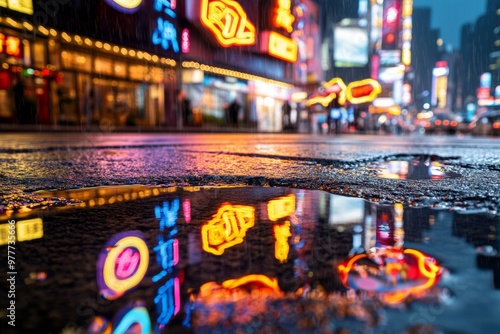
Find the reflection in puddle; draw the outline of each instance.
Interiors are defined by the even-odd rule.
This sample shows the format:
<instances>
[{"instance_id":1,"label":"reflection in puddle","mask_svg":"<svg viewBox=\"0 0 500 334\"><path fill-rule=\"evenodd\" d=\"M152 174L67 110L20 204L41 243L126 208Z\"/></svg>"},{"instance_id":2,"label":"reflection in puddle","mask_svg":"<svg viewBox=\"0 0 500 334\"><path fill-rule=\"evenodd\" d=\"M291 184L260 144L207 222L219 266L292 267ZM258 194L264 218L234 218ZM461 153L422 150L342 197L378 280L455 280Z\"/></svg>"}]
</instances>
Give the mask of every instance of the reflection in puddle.
<instances>
[{"instance_id":1,"label":"reflection in puddle","mask_svg":"<svg viewBox=\"0 0 500 334\"><path fill-rule=\"evenodd\" d=\"M17 220L17 296L16 315L24 321L16 324L18 331L52 332L80 328L92 333L207 332L267 332L306 333L347 329L354 332L363 332L369 327L392 333L400 332L414 324L403 321L384 320L382 305L400 307L412 302L436 304L441 301L451 274L444 267L463 261L465 249L477 247L477 268L453 267L454 277L471 282L485 274L493 283L479 285L490 295L498 288L499 266L498 258L500 222L498 217L422 208L406 208L399 204L381 204L315 191L280 188L191 188L183 189L136 186L85 189L43 194L46 196L74 196L84 203L65 209L33 210L31 217ZM463 315L451 314L434 319L437 326L450 326L449 319L462 316L477 324L473 311ZM461 287L453 302L463 306L471 302ZM473 245L447 248L447 243L462 242L460 237ZM477 306L478 316L499 310ZM9 223L0 221L0 232ZM465 269L475 272L474 276L466 276ZM0 242L9 236L2 232Z\"/></svg>"},{"instance_id":2,"label":"reflection in puddle","mask_svg":"<svg viewBox=\"0 0 500 334\"><path fill-rule=\"evenodd\" d=\"M457 173L445 171L445 165L437 161L422 160L404 161L406 160L395 161L390 161L368 166L368 169L376 171L376 175L383 178L392 179L432 180L440 180L450 178L456 178L461 176Z\"/></svg>"}]
</instances>

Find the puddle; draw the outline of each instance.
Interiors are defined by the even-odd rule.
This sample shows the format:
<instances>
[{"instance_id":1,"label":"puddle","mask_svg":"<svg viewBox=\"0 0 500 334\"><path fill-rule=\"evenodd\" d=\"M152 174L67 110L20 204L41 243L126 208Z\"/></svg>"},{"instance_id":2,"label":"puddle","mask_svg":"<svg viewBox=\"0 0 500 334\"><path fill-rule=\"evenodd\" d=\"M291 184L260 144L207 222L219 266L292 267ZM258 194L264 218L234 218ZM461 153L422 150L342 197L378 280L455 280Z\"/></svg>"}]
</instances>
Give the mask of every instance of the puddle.
<instances>
[{"instance_id":1,"label":"puddle","mask_svg":"<svg viewBox=\"0 0 500 334\"><path fill-rule=\"evenodd\" d=\"M238 187L232 188L175 188L136 186L90 188L60 192L38 192L42 196L69 197L82 202L65 208L49 208L0 218L0 240L1 260L7 263L8 219L16 221L15 267L15 332L53 332L124 333L130 330L139 333L325 333L345 329L352 333L372 331L396 334L420 324L462 333L495 332L500 328L500 256L500 219L485 212L440 211L428 208L403 207L399 204L379 204L323 192L283 188ZM9 291L5 285L0 292L7 296ZM6 280L5 269L0 278ZM2 312L2 319L11 314Z\"/></svg>"},{"instance_id":2,"label":"puddle","mask_svg":"<svg viewBox=\"0 0 500 334\"><path fill-rule=\"evenodd\" d=\"M446 170L446 165L438 161L422 160L414 159L416 160L395 160L372 165L363 168L374 171L376 176L383 178L392 179L428 180L439 180L453 178L457 178L461 176L460 174Z\"/></svg>"}]
</instances>

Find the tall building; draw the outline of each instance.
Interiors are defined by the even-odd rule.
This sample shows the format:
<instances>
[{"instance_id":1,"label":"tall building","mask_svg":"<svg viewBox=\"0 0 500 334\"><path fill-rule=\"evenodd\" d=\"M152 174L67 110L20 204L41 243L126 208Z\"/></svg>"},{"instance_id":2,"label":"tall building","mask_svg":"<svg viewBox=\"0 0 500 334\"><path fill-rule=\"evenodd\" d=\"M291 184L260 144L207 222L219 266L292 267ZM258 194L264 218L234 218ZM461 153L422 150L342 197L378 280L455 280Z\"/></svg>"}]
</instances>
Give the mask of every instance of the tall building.
<instances>
[{"instance_id":1,"label":"tall building","mask_svg":"<svg viewBox=\"0 0 500 334\"><path fill-rule=\"evenodd\" d=\"M413 74L412 78L413 90L413 98L418 110L422 110L424 103L430 103L430 95L432 87L432 71L438 59L438 49L437 42L439 35L439 30L431 29L431 8L425 7L415 7L413 13L413 27L412 32L413 38L412 57L412 70Z\"/></svg>"}]
</instances>

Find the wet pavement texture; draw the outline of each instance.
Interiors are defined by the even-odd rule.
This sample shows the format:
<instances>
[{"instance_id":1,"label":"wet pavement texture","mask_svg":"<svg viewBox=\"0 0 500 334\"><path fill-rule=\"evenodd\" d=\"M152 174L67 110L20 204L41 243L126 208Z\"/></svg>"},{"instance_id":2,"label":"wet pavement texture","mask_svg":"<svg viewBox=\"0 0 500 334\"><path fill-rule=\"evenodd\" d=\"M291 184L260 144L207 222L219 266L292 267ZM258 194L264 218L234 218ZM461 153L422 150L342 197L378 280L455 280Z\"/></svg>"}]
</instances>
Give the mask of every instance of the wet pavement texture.
<instances>
[{"instance_id":1,"label":"wet pavement texture","mask_svg":"<svg viewBox=\"0 0 500 334\"><path fill-rule=\"evenodd\" d=\"M26 206L3 212L0 221L0 259L7 263L6 228L9 220L16 220L16 332L29 333L84 332L101 333L107 329L122 334L133 325L138 332L187 333L492 333L500 331L500 256L500 216L487 209L469 210L415 206L384 201L370 202L359 198L340 196L323 191L273 187L177 187L119 186L36 192L32 197L66 199L60 206L46 204L32 209ZM6 300L2 298L1 317L6 320ZM8 286L1 286L1 295L7 295ZM2 270L0 279L5 282L7 278Z\"/></svg>"},{"instance_id":2,"label":"wet pavement texture","mask_svg":"<svg viewBox=\"0 0 500 334\"><path fill-rule=\"evenodd\" d=\"M138 184L184 186L228 185L275 186L323 190L333 193L364 198L374 201L384 200L414 205L419 204L474 209L483 208L498 212L500 205L500 140L491 138L420 136L338 136L235 134L199 134L171 135L149 134L96 134L92 133L58 134L3 134L0 143L0 185L4 194L45 189L67 189L103 185ZM458 178L448 178L439 182L428 180L381 179L366 170L366 166L397 160L426 159L431 157L448 166L446 172L460 174ZM0 195L0 206L11 203Z\"/></svg>"}]
</instances>

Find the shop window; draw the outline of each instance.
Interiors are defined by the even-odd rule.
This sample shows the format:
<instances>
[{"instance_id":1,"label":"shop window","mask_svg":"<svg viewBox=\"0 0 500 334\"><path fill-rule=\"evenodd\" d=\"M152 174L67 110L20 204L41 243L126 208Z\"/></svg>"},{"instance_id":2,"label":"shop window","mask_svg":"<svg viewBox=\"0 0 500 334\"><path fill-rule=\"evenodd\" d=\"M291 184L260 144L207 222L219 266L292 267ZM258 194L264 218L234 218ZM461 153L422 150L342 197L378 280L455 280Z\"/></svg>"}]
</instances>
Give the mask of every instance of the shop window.
<instances>
[{"instance_id":1,"label":"shop window","mask_svg":"<svg viewBox=\"0 0 500 334\"><path fill-rule=\"evenodd\" d=\"M154 83L162 83L164 80L164 70L158 67L152 67L150 71L151 79Z\"/></svg>"},{"instance_id":2,"label":"shop window","mask_svg":"<svg viewBox=\"0 0 500 334\"><path fill-rule=\"evenodd\" d=\"M132 65L129 67L130 71L130 78L131 80L144 81L148 80L147 78L149 74L148 73L148 68L147 66L137 65Z\"/></svg>"},{"instance_id":3,"label":"shop window","mask_svg":"<svg viewBox=\"0 0 500 334\"><path fill-rule=\"evenodd\" d=\"M46 46L44 41L38 41L34 43L33 44L33 56L34 54L33 61L33 66L37 68L43 68L47 64L46 53Z\"/></svg>"},{"instance_id":4,"label":"shop window","mask_svg":"<svg viewBox=\"0 0 500 334\"><path fill-rule=\"evenodd\" d=\"M127 75L127 64L123 62L114 61L114 74L115 76L125 78Z\"/></svg>"},{"instance_id":5,"label":"shop window","mask_svg":"<svg viewBox=\"0 0 500 334\"><path fill-rule=\"evenodd\" d=\"M95 73L103 75L110 75L110 76L114 74L113 63L112 59L100 57L96 57L95 60L95 64L94 69L95 67Z\"/></svg>"},{"instance_id":6,"label":"shop window","mask_svg":"<svg viewBox=\"0 0 500 334\"><path fill-rule=\"evenodd\" d=\"M31 49L30 42L27 40L23 40L23 62L25 66L30 67L32 63L31 62Z\"/></svg>"},{"instance_id":7,"label":"shop window","mask_svg":"<svg viewBox=\"0 0 500 334\"><path fill-rule=\"evenodd\" d=\"M50 63L58 68L62 67L61 66L60 59L60 47L54 40L50 40L49 43L49 59Z\"/></svg>"},{"instance_id":8,"label":"shop window","mask_svg":"<svg viewBox=\"0 0 500 334\"><path fill-rule=\"evenodd\" d=\"M79 52L66 51L62 51L61 56L62 64L65 69L81 70L89 72L91 71L91 63L92 59L91 55Z\"/></svg>"},{"instance_id":9,"label":"shop window","mask_svg":"<svg viewBox=\"0 0 500 334\"><path fill-rule=\"evenodd\" d=\"M77 107L78 106L77 95L75 85L75 74L68 72L63 72L62 80L57 86L55 92L55 97L53 94L53 101L57 101L58 109L59 111L57 119L59 123L64 124L80 124L81 119Z\"/></svg>"}]
</instances>

